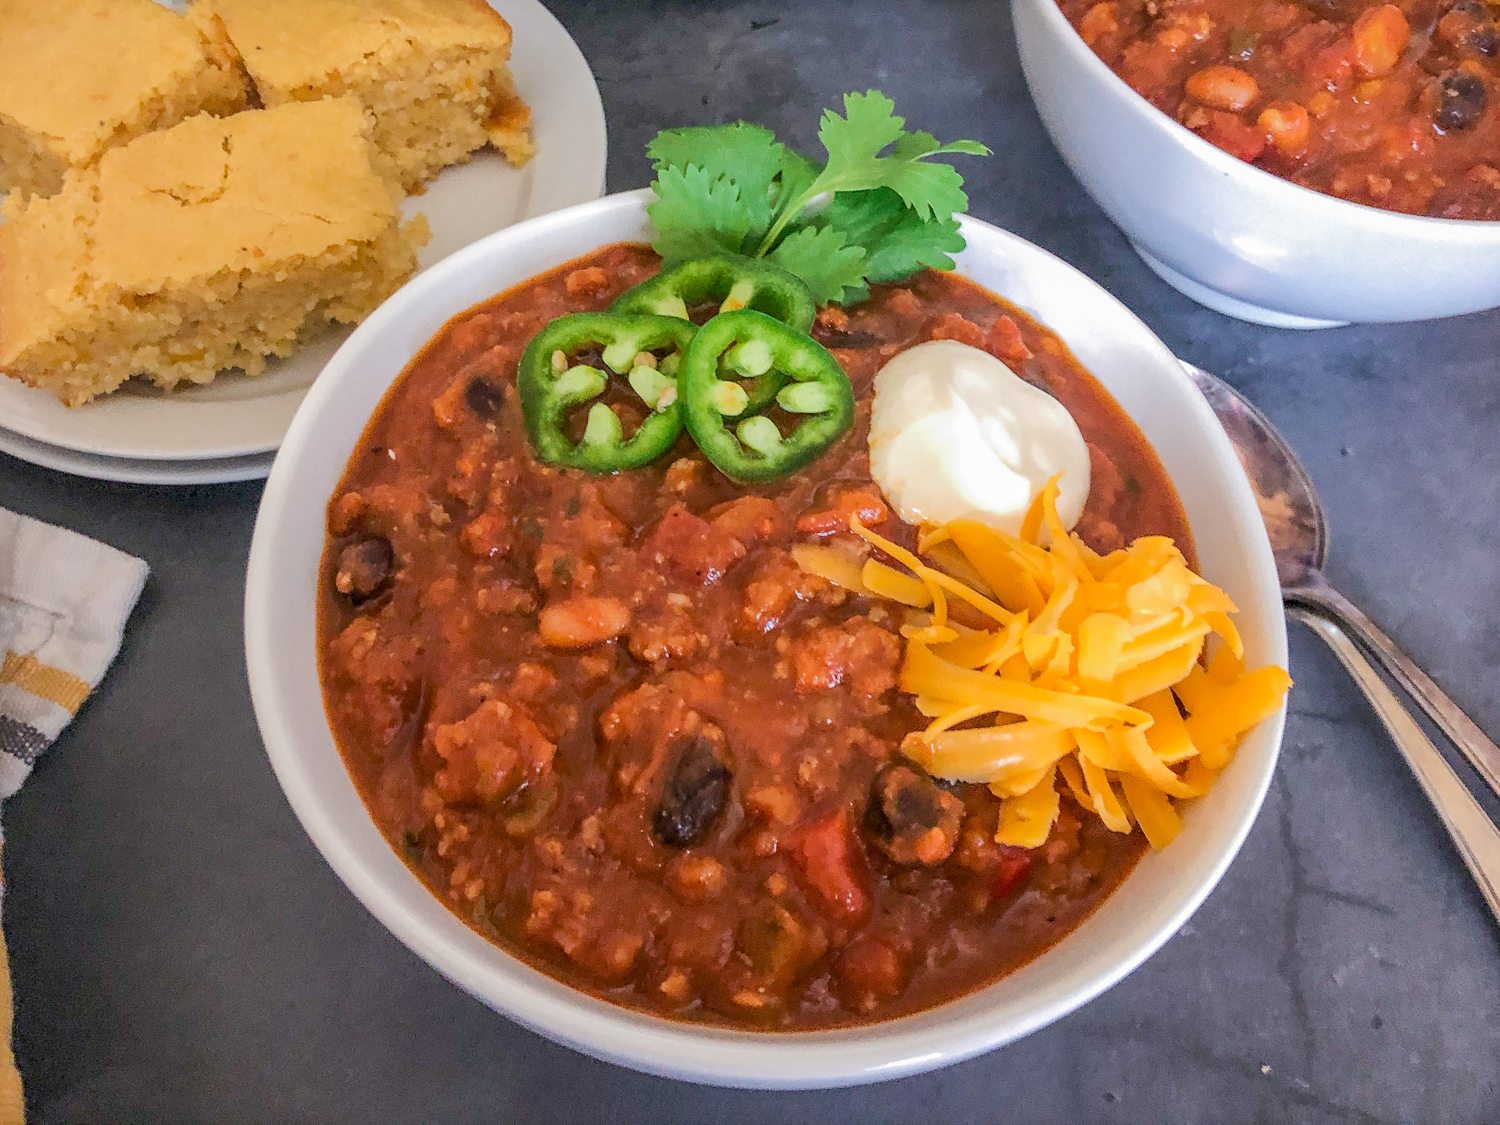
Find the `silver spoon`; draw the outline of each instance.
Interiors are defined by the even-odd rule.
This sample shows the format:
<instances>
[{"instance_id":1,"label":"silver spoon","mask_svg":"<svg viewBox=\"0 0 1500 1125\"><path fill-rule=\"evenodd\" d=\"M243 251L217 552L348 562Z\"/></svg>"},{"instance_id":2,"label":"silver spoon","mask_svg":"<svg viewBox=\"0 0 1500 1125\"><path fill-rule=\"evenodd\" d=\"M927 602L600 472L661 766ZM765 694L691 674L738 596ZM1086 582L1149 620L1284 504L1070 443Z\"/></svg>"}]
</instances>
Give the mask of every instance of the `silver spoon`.
<instances>
[{"instance_id":1,"label":"silver spoon","mask_svg":"<svg viewBox=\"0 0 1500 1125\"><path fill-rule=\"evenodd\" d=\"M1224 427L1248 475L1269 534L1289 615L1305 624L1326 641L1367 696L1443 822L1496 918L1500 922L1500 831L1366 658L1373 657L1420 705L1500 796L1500 749L1378 627L1330 585L1320 571L1327 558L1328 539L1325 515L1309 475L1269 419L1228 384L1193 365L1183 364Z\"/></svg>"}]
</instances>

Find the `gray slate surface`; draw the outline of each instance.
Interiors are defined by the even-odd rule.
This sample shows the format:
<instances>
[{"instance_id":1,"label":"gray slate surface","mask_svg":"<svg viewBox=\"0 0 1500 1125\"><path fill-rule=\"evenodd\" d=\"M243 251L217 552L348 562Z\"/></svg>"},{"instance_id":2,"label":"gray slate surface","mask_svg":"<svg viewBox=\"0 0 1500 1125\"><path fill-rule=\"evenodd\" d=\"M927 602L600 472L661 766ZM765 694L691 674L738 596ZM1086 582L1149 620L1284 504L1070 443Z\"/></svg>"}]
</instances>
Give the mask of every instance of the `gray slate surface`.
<instances>
[{"instance_id":1,"label":"gray slate surface","mask_svg":"<svg viewBox=\"0 0 1500 1125\"><path fill-rule=\"evenodd\" d=\"M104 539L149 560L154 572L114 672L6 813L6 920L16 974L18 1052L36 1122L801 1122L1493 1122L1500 1118L1500 941L1481 901L1361 697L1307 633L1293 635L1294 710L1276 786L1240 858L1197 916L1147 965L1082 1011L1010 1048L939 1073L868 1089L808 1094L730 1093L648 1078L581 1057L519 1029L450 986L391 938L337 881L300 830L275 784L256 734L243 670L240 619L244 567L260 486L160 489L74 480L0 456L0 503ZM646 184L645 142L661 126L750 118L810 147L818 111L847 89L881 86L917 126L988 141L997 158L965 164L974 212L1051 249L1114 291L1180 354L1240 385L1283 427L1325 492L1336 530L1332 576L1492 731L1500 731L1500 538L1494 518L1500 496L1500 313L1438 323L1294 334L1245 326L1194 306L1152 276L1074 182L1046 138L1023 88L1005 6L987 0L837 3L551 0L596 70L611 127L610 190Z\"/></svg>"}]
</instances>

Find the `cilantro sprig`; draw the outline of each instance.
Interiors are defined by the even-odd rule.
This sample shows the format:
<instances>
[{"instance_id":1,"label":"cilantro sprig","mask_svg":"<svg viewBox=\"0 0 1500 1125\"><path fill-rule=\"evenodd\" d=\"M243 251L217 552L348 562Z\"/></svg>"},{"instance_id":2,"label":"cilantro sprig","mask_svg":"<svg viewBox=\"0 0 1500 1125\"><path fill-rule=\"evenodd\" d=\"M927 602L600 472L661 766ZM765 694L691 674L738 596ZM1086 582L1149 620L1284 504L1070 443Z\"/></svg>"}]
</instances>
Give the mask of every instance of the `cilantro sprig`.
<instances>
[{"instance_id":1,"label":"cilantro sprig","mask_svg":"<svg viewBox=\"0 0 1500 1125\"><path fill-rule=\"evenodd\" d=\"M647 208L658 235L652 246L669 263L719 252L766 258L805 280L818 303L854 304L868 296L870 284L900 280L923 268L953 269L952 254L965 247L954 216L968 207L962 177L952 166L932 160L943 155L989 155L989 148L971 139L943 144L926 131L908 131L890 99L876 90L844 96L844 116L827 109L821 119L819 137L828 157L822 165L782 145L769 129L746 123L676 129L660 133L647 148L656 170L655 199Z\"/></svg>"}]
</instances>

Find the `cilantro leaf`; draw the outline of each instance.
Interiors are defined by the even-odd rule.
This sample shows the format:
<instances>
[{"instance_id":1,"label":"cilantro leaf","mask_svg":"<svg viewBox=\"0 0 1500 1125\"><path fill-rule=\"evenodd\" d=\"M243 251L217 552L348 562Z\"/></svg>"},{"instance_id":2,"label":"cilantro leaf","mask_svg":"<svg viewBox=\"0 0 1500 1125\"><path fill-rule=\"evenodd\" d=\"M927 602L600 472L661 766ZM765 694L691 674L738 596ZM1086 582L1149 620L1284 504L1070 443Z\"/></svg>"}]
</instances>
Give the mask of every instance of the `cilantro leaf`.
<instances>
[{"instance_id":1,"label":"cilantro leaf","mask_svg":"<svg viewBox=\"0 0 1500 1125\"><path fill-rule=\"evenodd\" d=\"M819 305L843 300L846 289L864 292L864 250L857 246L849 246L843 233L832 227L813 228L805 227L790 234L767 256L769 260L799 277L807 284L815 302Z\"/></svg>"},{"instance_id":2,"label":"cilantro leaf","mask_svg":"<svg viewBox=\"0 0 1500 1125\"><path fill-rule=\"evenodd\" d=\"M962 188L963 180L957 170L946 164L913 161L888 170L883 183L898 193L905 203L923 219L948 220L954 212L962 213L967 209L968 199Z\"/></svg>"},{"instance_id":3,"label":"cilantro leaf","mask_svg":"<svg viewBox=\"0 0 1500 1125\"><path fill-rule=\"evenodd\" d=\"M864 273L869 282L887 282L901 279L925 267L948 271L955 267L951 255L966 246L955 219L923 219L912 210L893 189L882 188L860 192L839 193L815 221L842 232L848 244L862 246L865 250Z\"/></svg>"},{"instance_id":4,"label":"cilantro leaf","mask_svg":"<svg viewBox=\"0 0 1500 1125\"><path fill-rule=\"evenodd\" d=\"M749 221L748 234L758 240L770 225L773 215L772 207L773 181L782 173L788 152L769 129L744 122L729 125L685 128L661 132L648 146L647 152L654 162L658 175L669 168L685 171L691 165L703 169L712 181L725 177L738 187L742 209Z\"/></svg>"},{"instance_id":5,"label":"cilantro leaf","mask_svg":"<svg viewBox=\"0 0 1500 1125\"><path fill-rule=\"evenodd\" d=\"M990 155L988 147L972 140L962 140L944 144L938 141L931 134L921 131L905 134L895 145L892 155L898 159L913 160L926 156L947 154Z\"/></svg>"},{"instance_id":6,"label":"cilantro leaf","mask_svg":"<svg viewBox=\"0 0 1500 1125\"><path fill-rule=\"evenodd\" d=\"M880 152L900 139L904 132L904 118L894 114L894 102L879 91L870 91L864 94L850 93L844 97L845 117L840 117L833 109L825 110L820 125L819 138L828 154L828 171L853 174L878 157Z\"/></svg>"},{"instance_id":7,"label":"cilantro leaf","mask_svg":"<svg viewBox=\"0 0 1500 1125\"><path fill-rule=\"evenodd\" d=\"M658 233L652 247L668 262L704 256L723 251L740 253L753 223L753 211L743 204L738 186L726 176L712 177L702 167L690 165L685 168L664 167L653 184L657 198L646 209Z\"/></svg>"},{"instance_id":8,"label":"cilantro leaf","mask_svg":"<svg viewBox=\"0 0 1500 1125\"><path fill-rule=\"evenodd\" d=\"M949 153L987 154L990 150L974 141L959 141L943 146L930 133L905 131L905 119L895 114L893 101L878 91L846 94L844 117L828 109L821 120L819 137L828 153L828 163L802 194L785 205L759 246L758 253L767 253L812 200L822 194L892 188L921 219L947 220L967 207L967 197L962 188L962 177L950 165L928 162L928 158Z\"/></svg>"},{"instance_id":9,"label":"cilantro leaf","mask_svg":"<svg viewBox=\"0 0 1500 1125\"><path fill-rule=\"evenodd\" d=\"M873 90L845 95L842 115L831 109L822 114L819 135L828 157L823 165L778 143L770 130L746 123L677 129L660 133L647 148L656 170L656 200L647 208L658 233L655 247L669 262L722 251L769 259L803 278L819 303L857 301L868 295L868 283L899 280L922 268L953 269L952 254L965 245L953 215L968 207L959 172L934 158L947 155L986 155L990 150L976 141L941 142L929 132L907 130L891 99Z\"/></svg>"},{"instance_id":10,"label":"cilantro leaf","mask_svg":"<svg viewBox=\"0 0 1500 1125\"><path fill-rule=\"evenodd\" d=\"M803 195L823 170L816 162L790 149L784 149L774 208L775 214L780 215L786 206Z\"/></svg>"}]
</instances>

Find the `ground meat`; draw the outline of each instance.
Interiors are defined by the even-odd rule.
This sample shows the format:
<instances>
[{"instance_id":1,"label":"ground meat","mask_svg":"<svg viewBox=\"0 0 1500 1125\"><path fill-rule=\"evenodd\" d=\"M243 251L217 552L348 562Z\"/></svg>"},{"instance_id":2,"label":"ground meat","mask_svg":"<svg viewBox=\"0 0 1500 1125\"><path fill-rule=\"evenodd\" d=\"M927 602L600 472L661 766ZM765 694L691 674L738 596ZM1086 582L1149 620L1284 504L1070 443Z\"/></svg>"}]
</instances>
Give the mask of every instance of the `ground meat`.
<instances>
[{"instance_id":1,"label":"ground meat","mask_svg":"<svg viewBox=\"0 0 1500 1125\"><path fill-rule=\"evenodd\" d=\"M483 703L463 721L438 726L432 733L433 748L446 765L434 775L435 786L446 800L457 802L476 800L488 802L512 792L525 775L535 776L550 768L556 747L542 733L526 709L497 699Z\"/></svg>"},{"instance_id":2,"label":"ground meat","mask_svg":"<svg viewBox=\"0 0 1500 1125\"><path fill-rule=\"evenodd\" d=\"M793 640L791 655L798 691L806 693L832 690L846 684L855 696L867 702L872 702L896 685L901 644L893 634L862 617L855 617L839 625L814 627Z\"/></svg>"}]
</instances>

